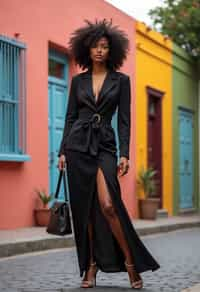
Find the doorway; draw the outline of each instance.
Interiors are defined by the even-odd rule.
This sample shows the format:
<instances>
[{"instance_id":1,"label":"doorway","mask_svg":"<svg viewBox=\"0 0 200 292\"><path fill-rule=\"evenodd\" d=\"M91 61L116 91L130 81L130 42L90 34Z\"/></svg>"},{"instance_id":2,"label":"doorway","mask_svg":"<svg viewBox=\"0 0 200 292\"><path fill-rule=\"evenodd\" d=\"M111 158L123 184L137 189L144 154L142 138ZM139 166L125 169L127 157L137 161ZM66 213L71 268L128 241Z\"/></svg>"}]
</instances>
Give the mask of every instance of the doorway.
<instances>
[{"instance_id":1,"label":"doorway","mask_svg":"<svg viewBox=\"0 0 200 292\"><path fill-rule=\"evenodd\" d=\"M58 177L59 171L57 167L58 159L58 153L63 132L64 126L68 94L68 63L66 55L52 49L49 50L48 71L48 128L49 150L48 154L49 176L49 190L50 194L55 193ZM62 182L61 189L59 195L59 199L64 199L63 184Z\"/></svg>"},{"instance_id":2,"label":"doorway","mask_svg":"<svg viewBox=\"0 0 200 292\"><path fill-rule=\"evenodd\" d=\"M194 186L194 174L193 167L194 167L193 158L193 113L188 111L184 109L179 109L179 166L179 208L184 209L193 208Z\"/></svg>"},{"instance_id":3,"label":"doorway","mask_svg":"<svg viewBox=\"0 0 200 292\"><path fill-rule=\"evenodd\" d=\"M159 208L162 208L162 97L164 93L149 87L147 87L148 102L147 127L148 136L147 149L147 155L148 167L154 168L157 172L155 176L156 182L156 193L155 197L160 199Z\"/></svg>"}]
</instances>

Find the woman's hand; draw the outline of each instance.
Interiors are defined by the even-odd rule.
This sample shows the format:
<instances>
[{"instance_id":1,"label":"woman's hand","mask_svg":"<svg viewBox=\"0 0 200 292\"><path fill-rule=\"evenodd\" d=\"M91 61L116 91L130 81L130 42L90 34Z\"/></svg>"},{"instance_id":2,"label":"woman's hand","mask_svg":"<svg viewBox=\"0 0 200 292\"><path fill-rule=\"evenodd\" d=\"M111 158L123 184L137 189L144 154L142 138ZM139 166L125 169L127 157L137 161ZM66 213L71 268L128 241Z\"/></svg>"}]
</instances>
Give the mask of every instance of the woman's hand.
<instances>
[{"instance_id":1,"label":"woman's hand","mask_svg":"<svg viewBox=\"0 0 200 292\"><path fill-rule=\"evenodd\" d=\"M62 154L59 158L58 165L57 166L59 169L60 170L64 169L65 167L66 162L65 155Z\"/></svg>"},{"instance_id":2,"label":"woman's hand","mask_svg":"<svg viewBox=\"0 0 200 292\"><path fill-rule=\"evenodd\" d=\"M125 157L120 157L120 162L118 166L118 175L121 176L125 175L128 171L129 169L129 163L127 158Z\"/></svg>"}]
</instances>

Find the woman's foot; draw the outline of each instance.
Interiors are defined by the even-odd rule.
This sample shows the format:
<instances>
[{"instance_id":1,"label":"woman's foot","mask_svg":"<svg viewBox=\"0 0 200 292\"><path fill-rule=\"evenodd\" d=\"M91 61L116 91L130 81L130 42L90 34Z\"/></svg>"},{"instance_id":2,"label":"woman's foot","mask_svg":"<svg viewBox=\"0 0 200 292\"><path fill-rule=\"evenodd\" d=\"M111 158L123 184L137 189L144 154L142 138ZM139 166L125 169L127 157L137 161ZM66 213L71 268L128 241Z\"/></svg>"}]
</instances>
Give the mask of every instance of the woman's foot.
<instances>
[{"instance_id":1,"label":"woman's foot","mask_svg":"<svg viewBox=\"0 0 200 292\"><path fill-rule=\"evenodd\" d=\"M128 264L126 261L125 264L127 271L128 272L131 285L132 288L135 289L141 289L143 286L143 282L141 277L140 274L139 275L135 269L135 268L134 264Z\"/></svg>"},{"instance_id":2,"label":"woman's foot","mask_svg":"<svg viewBox=\"0 0 200 292\"><path fill-rule=\"evenodd\" d=\"M96 266L96 262L94 262L90 264L89 268L86 272L84 276L84 280L83 278L81 285L81 288L94 288L92 287L96 286L96 276L98 269L97 264Z\"/></svg>"}]
</instances>

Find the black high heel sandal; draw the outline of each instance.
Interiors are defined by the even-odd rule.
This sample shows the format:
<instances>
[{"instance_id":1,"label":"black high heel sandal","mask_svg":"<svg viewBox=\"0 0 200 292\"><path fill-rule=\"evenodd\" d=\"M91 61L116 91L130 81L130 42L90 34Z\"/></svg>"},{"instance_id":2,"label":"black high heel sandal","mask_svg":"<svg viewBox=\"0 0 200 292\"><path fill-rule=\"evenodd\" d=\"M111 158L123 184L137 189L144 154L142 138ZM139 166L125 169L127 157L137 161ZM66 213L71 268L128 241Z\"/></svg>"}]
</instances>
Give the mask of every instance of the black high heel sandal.
<instances>
[{"instance_id":1,"label":"black high heel sandal","mask_svg":"<svg viewBox=\"0 0 200 292\"><path fill-rule=\"evenodd\" d=\"M96 266L96 270L95 274L93 278L94 279L88 280L83 280L81 284L81 288L92 288L96 286L96 276L98 271L98 267L96 265L96 262L92 263L91 263L89 267L89 268L92 267Z\"/></svg>"},{"instance_id":2,"label":"black high heel sandal","mask_svg":"<svg viewBox=\"0 0 200 292\"><path fill-rule=\"evenodd\" d=\"M137 273L140 279L135 281L132 281L130 280L131 287L134 289L142 289L143 287L143 282L140 276L135 269L135 268L134 264L127 264L125 261L125 265L127 269L127 271L128 273L128 269L131 268L132 268L132 270L136 275Z\"/></svg>"}]
</instances>

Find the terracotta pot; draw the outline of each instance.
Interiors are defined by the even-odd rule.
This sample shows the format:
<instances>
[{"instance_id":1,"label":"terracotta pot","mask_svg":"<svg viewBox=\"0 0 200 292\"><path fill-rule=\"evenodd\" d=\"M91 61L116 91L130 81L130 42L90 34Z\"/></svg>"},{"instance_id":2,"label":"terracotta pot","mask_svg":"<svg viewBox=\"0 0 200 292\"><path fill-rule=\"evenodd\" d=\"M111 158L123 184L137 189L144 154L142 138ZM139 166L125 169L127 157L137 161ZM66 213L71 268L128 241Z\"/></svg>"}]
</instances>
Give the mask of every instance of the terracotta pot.
<instances>
[{"instance_id":1,"label":"terracotta pot","mask_svg":"<svg viewBox=\"0 0 200 292\"><path fill-rule=\"evenodd\" d=\"M50 209L44 208L42 209L35 209L34 212L35 212L35 216L36 224L39 226L47 226L49 222L50 218Z\"/></svg>"},{"instance_id":2,"label":"terracotta pot","mask_svg":"<svg viewBox=\"0 0 200 292\"><path fill-rule=\"evenodd\" d=\"M156 219L157 211L157 210L159 206L160 199L156 198L149 198L145 199L139 199L139 207L140 217L141 219L154 220Z\"/></svg>"}]
</instances>

